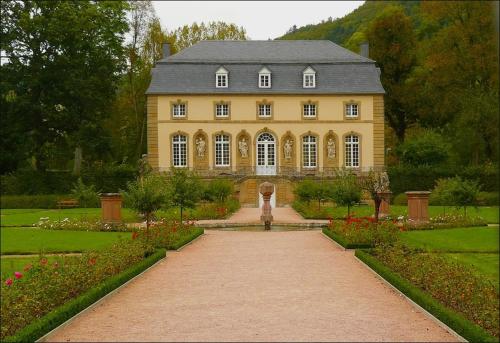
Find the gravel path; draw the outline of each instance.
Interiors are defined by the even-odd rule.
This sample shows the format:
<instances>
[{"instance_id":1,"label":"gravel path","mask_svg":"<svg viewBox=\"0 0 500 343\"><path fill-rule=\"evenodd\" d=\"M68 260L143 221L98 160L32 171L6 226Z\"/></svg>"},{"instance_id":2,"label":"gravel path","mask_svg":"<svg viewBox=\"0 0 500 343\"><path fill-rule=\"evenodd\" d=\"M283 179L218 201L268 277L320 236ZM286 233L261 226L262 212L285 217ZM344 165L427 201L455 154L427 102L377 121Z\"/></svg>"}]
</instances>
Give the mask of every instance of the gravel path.
<instances>
[{"instance_id":1,"label":"gravel path","mask_svg":"<svg viewBox=\"0 0 500 343\"><path fill-rule=\"evenodd\" d=\"M127 286L49 337L49 341L456 341L455 337L442 328L385 285L363 265L354 258L353 253L341 250L318 231L254 232L209 231L193 244L178 252L170 253L166 259Z\"/></svg>"}]
</instances>

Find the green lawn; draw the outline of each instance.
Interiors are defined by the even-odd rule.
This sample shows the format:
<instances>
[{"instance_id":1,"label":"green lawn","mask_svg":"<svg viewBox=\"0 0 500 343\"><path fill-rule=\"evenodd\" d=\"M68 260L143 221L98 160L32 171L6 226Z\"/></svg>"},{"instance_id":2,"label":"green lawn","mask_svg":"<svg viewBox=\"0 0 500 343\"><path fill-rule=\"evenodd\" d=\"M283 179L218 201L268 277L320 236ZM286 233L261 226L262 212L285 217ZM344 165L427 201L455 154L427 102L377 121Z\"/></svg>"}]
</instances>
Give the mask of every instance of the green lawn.
<instances>
[{"instance_id":1,"label":"green lawn","mask_svg":"<svg viewBox=\"0 0 500 343\"><path fill-rule=\"evenodd\" d=\"M479 253L455 253L453 254L446 254L444 255L455 261L464 264L470 265L480 273L492 281L495 285L499 286L500 281L499 276L499 270L500 266L499 261L499 254Z\"/></svg>"},{"instance_id":2,"label":"green lawn","mask_svg":"<svg viewBox=\"0 0 500 343\"><path fill-rule=\"evenodd\" d=\"M412 247L418 247L434 251L447 252L494 252L498 253L499 249L499 228L498 227L485 227L465 228L434 230L410 231L402 233L401 237L404 243Z\"/></svg>"},{"instance_id":3,"label":"green lawn","mask_svg":"<svg viewBox=\"0 0 500 343\"><path fill-rule=\"evenodd\" d=\"M336 218L344 218L347 214L347 207L339 207L328 205L328 204L321 207L321 211L318 211L317 203L311 202L305 213L304 212L306 218L323 218L325 219L329 217ZM468 208L467 213L468 216L481 217L489 223L499 223L499 206L482 206L475 208ZM432 217L446 213L463 214L463 209L458 209L454 207L434 206L429 206L429 215ZM351 208L351 214L358 216L370 216L374 214L373 206L363 205L361 206L356 206ZM401 205L392 205L390 206L392 216L407 215L407 206Z\"/></svg>"},{"instance_id":4,"label":"green lawn","mask_svg":"<svg viewBox=\"0 0 500 343\"><path fill-rule=\"evenodd\" d=\"M1 237L1 254L29 254L27 253L37 254L41 252L48 253L73 252L79 252L93 250L98 250L110 245L121 237L128 240L132 234L128 232L98 232L76 231L50 230L45 230L33 228L8 228L4 227L0 229Z\"/></svg>"},{"instance_id":5,"label":"green lawn","mask_svg":"<svg viewBox=\"0 0 500 343\"><path fill-rule=\"evenodd\" d=\"M47 217L52 220L61 220L65 218L76 219L99 219L101 216L101 208L74 208L72 209L64 209L60 210L56 209L0 209L1 226L31 226L36 223L42 218ZM124 208L122 211L123 220L127 222L133 222L138 220L135 212L130 209Z\"/></svg>"}]
</instances>

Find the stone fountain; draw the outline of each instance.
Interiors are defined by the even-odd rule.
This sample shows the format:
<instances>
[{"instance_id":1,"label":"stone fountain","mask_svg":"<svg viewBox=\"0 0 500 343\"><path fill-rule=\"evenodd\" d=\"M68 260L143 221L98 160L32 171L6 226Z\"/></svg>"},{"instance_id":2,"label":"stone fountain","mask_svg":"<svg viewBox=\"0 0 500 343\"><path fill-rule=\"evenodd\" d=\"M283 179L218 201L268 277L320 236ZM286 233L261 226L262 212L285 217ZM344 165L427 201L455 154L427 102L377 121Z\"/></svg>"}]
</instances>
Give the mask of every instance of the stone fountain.
<instances>
[{"instance_id":1,"label":"stone fountain","mask_svg":"<svg viewBox=\"0 0 500 343\"><path fill-rule=\"evenodd\" d=\"M273 217L271 213L272 208L270 202L271 196L274 191L274 185L269 182L265 182L260 185L259 190L260 194L262 194L263 198L263 202L261 220L265 226L265 230L270 230Z\"/></svg>"}]
</instances>

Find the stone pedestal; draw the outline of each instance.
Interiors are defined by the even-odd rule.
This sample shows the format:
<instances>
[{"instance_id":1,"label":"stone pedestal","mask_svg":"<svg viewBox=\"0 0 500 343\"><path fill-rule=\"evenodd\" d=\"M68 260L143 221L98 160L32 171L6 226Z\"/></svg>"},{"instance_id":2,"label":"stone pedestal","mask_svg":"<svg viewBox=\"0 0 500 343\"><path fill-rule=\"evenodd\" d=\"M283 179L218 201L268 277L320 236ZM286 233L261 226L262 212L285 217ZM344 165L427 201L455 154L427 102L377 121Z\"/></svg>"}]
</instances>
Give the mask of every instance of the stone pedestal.
<instances>
[{"instance_id":1,"label":"stone pedestal","mask_svg":"<svg viewBox=\"0 0 500 343\"><path fill-rule=\"evenodd\" d=\"M122 198L121 194L117 193L103 193L100 195L102 214L102 221L105 223L118 223L122 221L121 216Z\"/></svg>"},{"instance_id":2,"label":"stone pedestal","mask_svg":"<svg viewBox=\"0 0 500 343\"><path fill-rule=\"evenodd\" d=\"M429 221L428 205L429 201L429 197L431 192L427 191L410 191L404 193L407 195L408 203L408 219L413 222L418 224L419 223L425 223Z\"/></svg>"},{"instance_id":3,"label":"stone pedestal","mask_svg":"<svg viewBox=\"0 0 500 343\"><path fill-rule=\"evenodd\" d=\"M261 220L265 225L265 230L270 230L271 223L273 219L271 212L270 198L274 191L274 187L273 183L265 182L260 185L259 190L263 197L263 202Z\"/></svg>"},{"instance_id":4,"label":"stone pedestal","mask_svg":"<svg viewBox=\"0 0 500 343\"><path fill-rule=\"evenodd\" d=\"M378 194L382 199L379 210L379 217L386 217L390 215L390 200L392 193L393 192L387 191L385 192L379 192Z\"/></svg>"}]
</instances>

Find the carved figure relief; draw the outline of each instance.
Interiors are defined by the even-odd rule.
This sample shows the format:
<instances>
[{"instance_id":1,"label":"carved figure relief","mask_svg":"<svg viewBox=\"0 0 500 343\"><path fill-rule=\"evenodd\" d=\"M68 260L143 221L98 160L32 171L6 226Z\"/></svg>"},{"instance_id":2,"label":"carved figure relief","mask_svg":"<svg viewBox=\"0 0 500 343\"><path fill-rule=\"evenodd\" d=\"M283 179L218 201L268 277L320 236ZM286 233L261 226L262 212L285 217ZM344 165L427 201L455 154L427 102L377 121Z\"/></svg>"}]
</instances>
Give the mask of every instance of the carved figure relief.
<instances>
[{"instance_id":1,"label":"carved figure relief","mask_svg":"<svg viewBox=\"0 0 500 343\"><path fill-rule=\"evenodd\" d=\"M329 138L327 144L327 155L329 159L334 159L336 156L336 149L335 142L333 138Z\"/></svg>"},{"instance_id":2,"label":"carved figure relief","mask_svg":"<svg viewBox=\"0 0 500 343\"><path fill-rule=\"evenodd\" d=\"M284 145L283 150L284 148L284 153L285 159L291 159L292 157L292 151L293 143L291 139L287 139Z\"/></svg>"},{"instance_id":3,"label":"carved figure relief","mask_svg":"<svg viewBox=\"0 0 500 343\"><path fill-rule=\"evenodd\" d=\"M242 158L247 158L248 156L248 145L245 138L242 138L239 142L239 148L240 154Z\"/></svg>"},{"instance_id":4,"label":"carved figure relief","mask_svg":"<svg viewBox=\"0 0 500 343\"><path fill-rule=\"evenodd\" d=\"M206 143L204 139L202 137L198 137L200 138L197 138L196 142L197 156L201 158L205 156L206 147Z\"/></svg>"}]
</instances>

